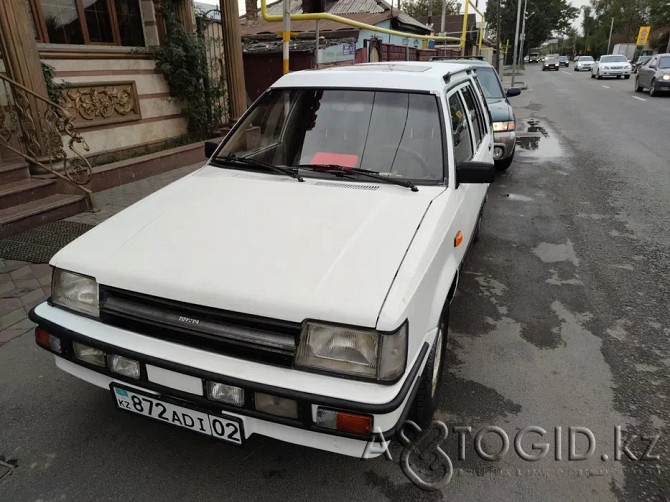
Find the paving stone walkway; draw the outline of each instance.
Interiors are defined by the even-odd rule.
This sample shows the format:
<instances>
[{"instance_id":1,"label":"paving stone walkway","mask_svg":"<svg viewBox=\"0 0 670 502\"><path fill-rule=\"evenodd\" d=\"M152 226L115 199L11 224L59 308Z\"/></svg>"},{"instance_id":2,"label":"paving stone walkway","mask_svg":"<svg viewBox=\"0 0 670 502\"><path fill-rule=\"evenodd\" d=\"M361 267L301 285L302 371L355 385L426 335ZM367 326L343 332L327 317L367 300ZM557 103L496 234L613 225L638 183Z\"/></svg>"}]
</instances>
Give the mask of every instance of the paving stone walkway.
<instances>
[{"instance_id":1,"label":"paving stone walkway","mask_svg":"<svg viewBox=\"0 0 670 502\"><path fill-rule=\"evenodd\" d=\"M48 264L34 264L22 261L6 260L0 258L0 346L17 337L31 332L34 325L27 317L28 311L50 296L51 269ZM201 167L203 163L193 164L158 175L97 193L96 200L100 209L97 213L85 212L65 220L95 225L100 223L118 212L168 184Z\"/></svg>"}]
</instances>

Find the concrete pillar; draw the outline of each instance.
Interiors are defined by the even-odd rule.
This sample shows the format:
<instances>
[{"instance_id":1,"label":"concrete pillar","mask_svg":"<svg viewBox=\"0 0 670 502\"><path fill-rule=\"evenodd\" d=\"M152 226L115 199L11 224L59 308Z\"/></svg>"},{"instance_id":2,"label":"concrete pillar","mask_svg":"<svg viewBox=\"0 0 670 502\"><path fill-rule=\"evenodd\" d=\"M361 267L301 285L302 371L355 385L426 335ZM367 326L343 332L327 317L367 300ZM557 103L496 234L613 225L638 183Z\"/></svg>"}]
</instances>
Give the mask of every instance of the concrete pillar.
<instances>
[{"instance_id":1,"label":"concrete pillar","mask_svg":"<svg viewBox=\"0 0 670 502\"><path fill-rule=\"evenodd\" d=\"M230 116L232 121L239 119L246 109L246 95L241 36L239 28L239 11L237 2L228 0L220 0L220 8L222 15L223 43L224 53L225 70L227 81L228 96L230 104Z\"/></svg>"},{"instance_id":2,"label":"concrete pillar","mask_svg":"<svg viewBox=\"0 0 670 502\"><path fill-rule=\"evenodd\" d=\"M0 37L1 49L6 69L9 77L41 96L48 97L40 60L34 35L25 0L0 0Z\"/></svg>"},{"instance_id":3,"label":"concrete pillar","mask_svg":"<svg viewBox=\"0 0 670 502\"><path fill-rule=\"evenodd\" d=\"M25 0L0 0L0 50L8 76L15 81L45 99L49 99L32 26ZM48 109L46 103L24 91L19 89L13 89L14 99L18 106L20 126L24 134L22 139L23 147L28 154L36 158L40 158L47 154L49 141L45 141L43 137L43 124L45 120L45 113Z\"/></svg>"}]
</instances>

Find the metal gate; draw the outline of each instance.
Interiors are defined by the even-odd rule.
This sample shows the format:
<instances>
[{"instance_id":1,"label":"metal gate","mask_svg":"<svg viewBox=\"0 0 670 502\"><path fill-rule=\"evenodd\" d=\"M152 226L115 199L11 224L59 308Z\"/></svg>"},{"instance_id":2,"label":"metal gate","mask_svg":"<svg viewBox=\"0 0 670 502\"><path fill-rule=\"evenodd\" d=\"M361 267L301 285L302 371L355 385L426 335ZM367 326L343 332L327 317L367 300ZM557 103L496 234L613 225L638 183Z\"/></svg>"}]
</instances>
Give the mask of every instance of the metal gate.
<instances>
[{"instance_id":1,"label":"metal gate","mask_svg":"<svg viewBox=\"0 0 670 502\"><path fill-rule=\"evenodd\" d=\"M217 7L204 12L196 11L196 27L198 35L204 43L209 81L205 83L205 90L209 97L208 101L211 114L220 116L220 124L226 124L229 120L229 112L230 108L227 89L224 59L224 48L221 17L221 12Z\"/></svg>"}]
</instances>

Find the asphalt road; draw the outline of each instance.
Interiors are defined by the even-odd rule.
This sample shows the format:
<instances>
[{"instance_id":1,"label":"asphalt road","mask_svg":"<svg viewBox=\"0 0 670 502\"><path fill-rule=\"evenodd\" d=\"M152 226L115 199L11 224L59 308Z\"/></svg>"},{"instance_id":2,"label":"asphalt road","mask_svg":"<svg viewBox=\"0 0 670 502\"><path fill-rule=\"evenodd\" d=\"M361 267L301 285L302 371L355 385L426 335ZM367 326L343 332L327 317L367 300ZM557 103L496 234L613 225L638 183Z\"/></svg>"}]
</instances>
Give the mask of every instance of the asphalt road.
<instances>
[{"instance_id":1,"label":"asphalt road","mask_svg":"<svg viewBox=\"0 0 670 502\"><path fill-rule=\"evenodd\" d=\"M21 337L0 347L0 459L16 467L0 481L0 501L141 500L500 500L667 500L670 496L670 315L668 310L670 266L670 97L656 98L633 93L633 80L591 80L586 72L541 72L539 67L528 65L523 79L530 88L514 100L522 140L514 164L491 185L481 237L468 257L460 290L451 308L448 367L439 417L451 430L442 447L453 463L453 477L436 492L422 492L403 475L399 465L400 446L392 445L393 462L382 457L365 462L254 436L241 449L114 410L109 393L57 371L50 356L36 347L30 336ZM569 460L570 427L587 427L595 439L594 452L585 460ZM547 434L527 433L520 443L524 451L538 455L547 442L548 454L538 461L523 460L514 450L516 432L530 426L541 427ZM635 459L660 435L647 460L616 459L615 429L618 425ZM499 427L510 440L509 449L499 460L485 460L476 453L474 436L481 431L483 451L492 455L502 448L502 439L486 427ZM465 435L465 459L460 458L455 426L471 427ZM587 452L587 436L574 430L576 454ZM557 449L556 428L562 435Z\"/></svg>"}]
</instances>

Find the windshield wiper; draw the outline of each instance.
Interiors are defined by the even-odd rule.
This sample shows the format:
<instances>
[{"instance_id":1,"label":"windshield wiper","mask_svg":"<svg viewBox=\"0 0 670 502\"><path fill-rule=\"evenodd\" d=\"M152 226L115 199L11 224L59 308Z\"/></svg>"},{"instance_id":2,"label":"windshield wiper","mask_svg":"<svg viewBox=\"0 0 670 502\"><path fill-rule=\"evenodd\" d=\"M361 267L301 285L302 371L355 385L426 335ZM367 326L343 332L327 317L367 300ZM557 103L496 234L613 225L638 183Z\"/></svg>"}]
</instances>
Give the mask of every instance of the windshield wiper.
<instances>
[{"instance_id":1,"label":"windshield wiper","mask_svg":"<svg viewBox=\"0 0 670 502\"><path fill-rule=\"evenodd\" d=\"M244 157L235 156L234 153L226 156L213 159L216 162L221 162L235 164L240 164L251 167L275 171L286 175L296 179L300 182L304 182L304 178L300 176L296 169L288 168Z\"/></svg>"},{"instance_id":2,"label":"windshield wiper","mask_svg":"<svg viewBox=\"0 0 670 502\"><path fill-rule=\"evenodd\" d=\"M399 180L381 175L378 171L375 171L359 168L348 167L335 164L300 164L294 167L309 169L324 172L348 174L358 174L389 183L409 188L414 192L419 191L416 185L410 181Z\"/></svg>"}]
</instances>

